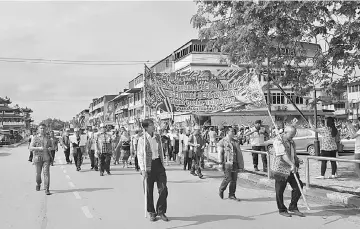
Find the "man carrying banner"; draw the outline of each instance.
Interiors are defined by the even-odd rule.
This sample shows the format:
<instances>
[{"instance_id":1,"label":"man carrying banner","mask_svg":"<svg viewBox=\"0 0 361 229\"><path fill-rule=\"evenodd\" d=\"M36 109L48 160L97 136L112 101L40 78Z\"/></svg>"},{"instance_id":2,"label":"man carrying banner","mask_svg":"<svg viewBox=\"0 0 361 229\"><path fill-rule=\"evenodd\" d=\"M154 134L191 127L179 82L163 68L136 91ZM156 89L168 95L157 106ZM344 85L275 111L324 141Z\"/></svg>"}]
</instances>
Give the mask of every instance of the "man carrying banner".
<instances>
[{"instance_id":1,"label":"man carrying banner","mask_svg":"<svg viewBox=\"0 0 361 229\"><path fill-rule=\"evenodd\" d=\"M190 148L190 153L192 153L192 162L193 160L192 168L190 173L195 176L198 176L199 178L203 178L203 174L202 176L200 165L201 167L201 158L205 147L205 143L200 133L200 131L199 127L196 127L194 130L193 136L192 134L189 138L188 146L189 144ZM197 173L194 172L196 171Z\"/></svg>"},{"instance_id":2,"label":"man carrying banner","mask_svg":"<svg viewBox=\"0 0 361 229\"><path fill-rule=\"evenodd\" d=\"M155 133L155 129L154 122L150 119L146 119L142 121L142 126L145 130L145 135L141 136L138 141L137 154L140 169L143 177L146 182L147 198L147 211L150 217L150 221L155 222L157 214L164 221L169 221L165 214L167 209L167 198L168 194L167 181L167 177L164 166L164 155L163 157L161 138L158 134ZM154 182L157 182L157 185L159 196L157 203L157 209L154 208L153 192L154 188Z\"/></svg>"},{"instance_id":3,"label":"man carrying banner","mask_svg":"<svg viewBox=\"0 0 361 229\"><path fill-rule=\"evenodd\" d=\"M304 217L304 214L299 211L297 205L298 200L301 196L301 192L296 180L294 174L296 175L302 188L303 184L299 177L299 175L297 171L299 166L300 161L296 155L296 147L293 138L296 134L296 128L292 126L287 126L284 131L284 134L276 138L273 144L274 152L275 152L273 165L272 170L273 174L275 178L275 185L276 197L277 205L279 210L279 214L286 217L290 217L292 216L288 211L289 211L298 216ZM292 188L291 202L287 211L287 209L284 204L283 195L288 182Z\"/></svg>"},{"instance_id":4,"label":"man carrying banner","mask_svg":"<svg viewBox=\"0 0 361 229\"><path fill-rule=\"evenodd\" d=\"M244 169L244 164L242 152L238 143L234 139L236 131L235 129L230 127L226 132L227 136L221 139L217 145L217 149L219 156L219 160L222 165L222 169L224 172L225 176L223 180L219 189L219 195L223 200L223 194L229 183L229 199L233 200L240 201L240 199L236 198L235 194L237 183L238 171Z\"/></svg>"}]
</instances>

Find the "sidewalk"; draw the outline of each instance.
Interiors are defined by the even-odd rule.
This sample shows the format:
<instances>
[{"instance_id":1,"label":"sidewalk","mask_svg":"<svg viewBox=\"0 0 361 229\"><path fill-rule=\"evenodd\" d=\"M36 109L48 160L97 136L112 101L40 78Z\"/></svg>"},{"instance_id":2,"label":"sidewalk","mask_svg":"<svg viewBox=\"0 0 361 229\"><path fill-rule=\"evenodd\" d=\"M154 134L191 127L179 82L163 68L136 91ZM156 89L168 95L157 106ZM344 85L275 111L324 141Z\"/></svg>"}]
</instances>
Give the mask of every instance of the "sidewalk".
<instances>
[{"instance_id":1,"label":"sidewalk","mask_svg":"<svg viewBox=\"0 0 361 229\"><path fill-rule=\"evenodd\" d=\"M24 139L18 143L16 143L9 145L3 145L0 147L7 148L14 148L19 146L23 144L28 142L29 140L29 138L25 138L27 139Z\"/></svg>"},{"instance_id":2,"label":"sidewalk","mask_svg":"<svg viewBox=\"0 0 361 229\"><path fill-rule=\"evenodd\" d=\"M350 163L340 162L337 169L338 177L337 179L327 179L321 180L314 177L320 176L321 166L321 162L316 160L310 160L310 189L308 190L304 187L307 193L306 195L316 195L329 200L343 203L343 204L360 207L360 179L354 174L353 170L354 164ZM266 178L268 173L262 172L263 167L261 157L259 154L259 161L258 168L262 171L256 172L254 171L251 153L243 152L245 172L239 174L239 178L274 188L274 180ZM218 153L209 153L210 162L208 166L218 170L219 168L216 164L218 161ZM300 165L299 173L304 184L306 180L306 163ZM331 166L329 161L326 173L326 177L329 177L331 172ZM341 155L342 158L349 159L353 159L353 155L343 156ZM305 157L308 155L297 155L305 162L306 162ZM249 149L251 148L246 146L242 149ZM207 153L204 154L207 158Z\"/></svg>"}]
</instances>

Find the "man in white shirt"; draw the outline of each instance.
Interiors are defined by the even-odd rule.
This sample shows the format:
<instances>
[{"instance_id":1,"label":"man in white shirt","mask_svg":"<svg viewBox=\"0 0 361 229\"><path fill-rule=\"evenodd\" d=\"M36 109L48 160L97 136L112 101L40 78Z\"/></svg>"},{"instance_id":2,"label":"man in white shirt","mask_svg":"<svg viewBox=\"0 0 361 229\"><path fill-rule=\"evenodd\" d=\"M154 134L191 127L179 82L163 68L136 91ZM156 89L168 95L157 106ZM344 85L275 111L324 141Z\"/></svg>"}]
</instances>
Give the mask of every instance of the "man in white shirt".
<instances>
[{"instance_id":1,"label":"man in white shirt","mask_svg":"<svg viewBox=\"0 0 361 229\"><path fill-rule=\"evenodd\" d=\"M88 134L88 149L91 165L91 170L99 171L98 170L98 155L95 153L96 149L96 136L98 131L96 127L92 127L92 131L89 131Z\"/></svg>"},{"instance_id":2,"label":"man in white shirt","mask_svg":"<svg viewBox=\"0 0 361 229\"><path fill-rule=\"evenodd\" d=\"M265 139L265 136L268 136L268 132L267 134L265 127L262 127L262 121L260 120L256 120L255 122L255 126L251 128L250 132L246 133L245 136L250 136L250 140L252 148L252 150L257 151L266 151L264 143ZM256 153L252 153L253 162L254 168L255 171L259 171L258 166L258 154ZM267 172L267 157L264 153L260 156L262 157L263 167L263 172Z\"/></svg>"},{"instance_id":3,"label":"man in white shirt","mask_svg":"<svg viewBox=\"0 0 361 229\"><path fill-rule=\"evenodd\" d=\"M82 140L79 128L75 128L74 130L75 134L70 136L69 138L70 142L71 150L73 154L76 170L79 171L81 170L82 160L83 162L82 154L80 146L81 146L81 142L85 147L86 141L84 143L84 138L82 142Z\"/></svg>"},{"instance_id":4,"label":"man in white shirt","mask_svg":"<svg viewBox=\"0 0 361 229\"><path fill-rule=\"evenodd\" d=\"M157 214L164 221L169 221L165 214L167 209L167 199L168 193L167 184L167 177L164 166L164 155L163 157L161 138L158 134L155 133L155 129L154 122L150 119L146 119L142 121L142 126L145 130L145 136L141 136L138 141L137 155L140 169L146 184L147 196L147 210L150 216L150 221L155 222ZM159 196L157 203L157 209L154 208L154 201L153 199L154 183L157 182L157 185Z\"/></svg>"},{"instance_id":5,"label":"man in white shirt","mask_svg":"<svg viewBox=\"0 0 361 229\"><path fill-rule=\"evenodd\" d=\"M184 170L188 169L189 171L191 170L192 162L192 156L189 151L189 143L188 145L189 139L191 132L190 128L186 128L184 131L184 134L181 135L180 141L181 147L179 148L183 151L182 152L184 159L184 164L183 168Z\"/></svg>"}]
</instances>

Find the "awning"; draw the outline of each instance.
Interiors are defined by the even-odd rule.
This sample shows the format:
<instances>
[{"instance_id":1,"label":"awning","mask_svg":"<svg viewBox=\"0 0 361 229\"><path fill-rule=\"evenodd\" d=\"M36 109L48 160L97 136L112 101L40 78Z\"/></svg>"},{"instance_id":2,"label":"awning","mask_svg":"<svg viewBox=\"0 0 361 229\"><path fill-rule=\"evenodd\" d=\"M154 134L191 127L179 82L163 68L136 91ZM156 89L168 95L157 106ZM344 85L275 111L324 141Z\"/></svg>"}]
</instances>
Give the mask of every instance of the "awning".
<instances>
[{"instance_id":1,"label":"awning","mask_svg":"<svg viewBox=\"0 0 361 229\"><path fill-rule=\"evenodd\" d=\"M143 89L141 88L134 88L130 89L124 93L136 93L141 91Z\"/></svg>"},{"instance_id":2,"label":"awning","mask_svg":"<svg viewBox=\"0 0 361 229\"><path fill-rule=\"evenodd\" d=\"M129 95L129 93L125 92L115 97L114 99L110 100L110 102L115 101L119 99Z\"/></svg>"}]
</instances>

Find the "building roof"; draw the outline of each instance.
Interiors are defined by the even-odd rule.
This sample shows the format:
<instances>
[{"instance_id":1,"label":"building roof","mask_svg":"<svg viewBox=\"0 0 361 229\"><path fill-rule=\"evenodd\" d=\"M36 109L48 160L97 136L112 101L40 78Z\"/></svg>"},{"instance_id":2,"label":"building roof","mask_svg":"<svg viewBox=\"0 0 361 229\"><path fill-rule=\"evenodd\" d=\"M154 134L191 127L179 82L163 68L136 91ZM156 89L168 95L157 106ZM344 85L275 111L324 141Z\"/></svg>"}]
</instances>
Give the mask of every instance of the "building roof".
<instances>
[{"instance_id":1,"label":"building roof","mask_svg":"<svg viewBox=\"0 0 361 229\"><path fill-rule=\"evenodd\" d=\"M111 100L109 101L111 102L119 100L119 99L124 97L130 94L131 93L124 92L122 93Z\"/></svg>"},{"instance_id":2,"label":"building roof","mask_svg":"<svg viewBox=\"0 0 361 229\"><path fill-rule=\"evenodd\" d=\"M19 108L13 108L6 106L0 106L0 111L20 111Z\"/></svg>"},{"instance_id":3,"label":"building roof","mask_svg":"<svg viewBox=\"0 0 361 229\"><path fill-rule=\"evenodd\" d=\"M131 88L133 89L129 89L129 90L125 92L128 93L136 93L141 91L143 89L139 88Z\"/></svg>"},{"instance_id":4,"label":"building roof","mask_svg":"<svg viewBox=\"0 0 361 229\"><path fill-rule=\"evenodd\" d=\"M0 104L11 104L12 102L11 103L10 98L8 98L6 97L5 99L1 97L0 98Z\"/></svg>"}]
</instances>

